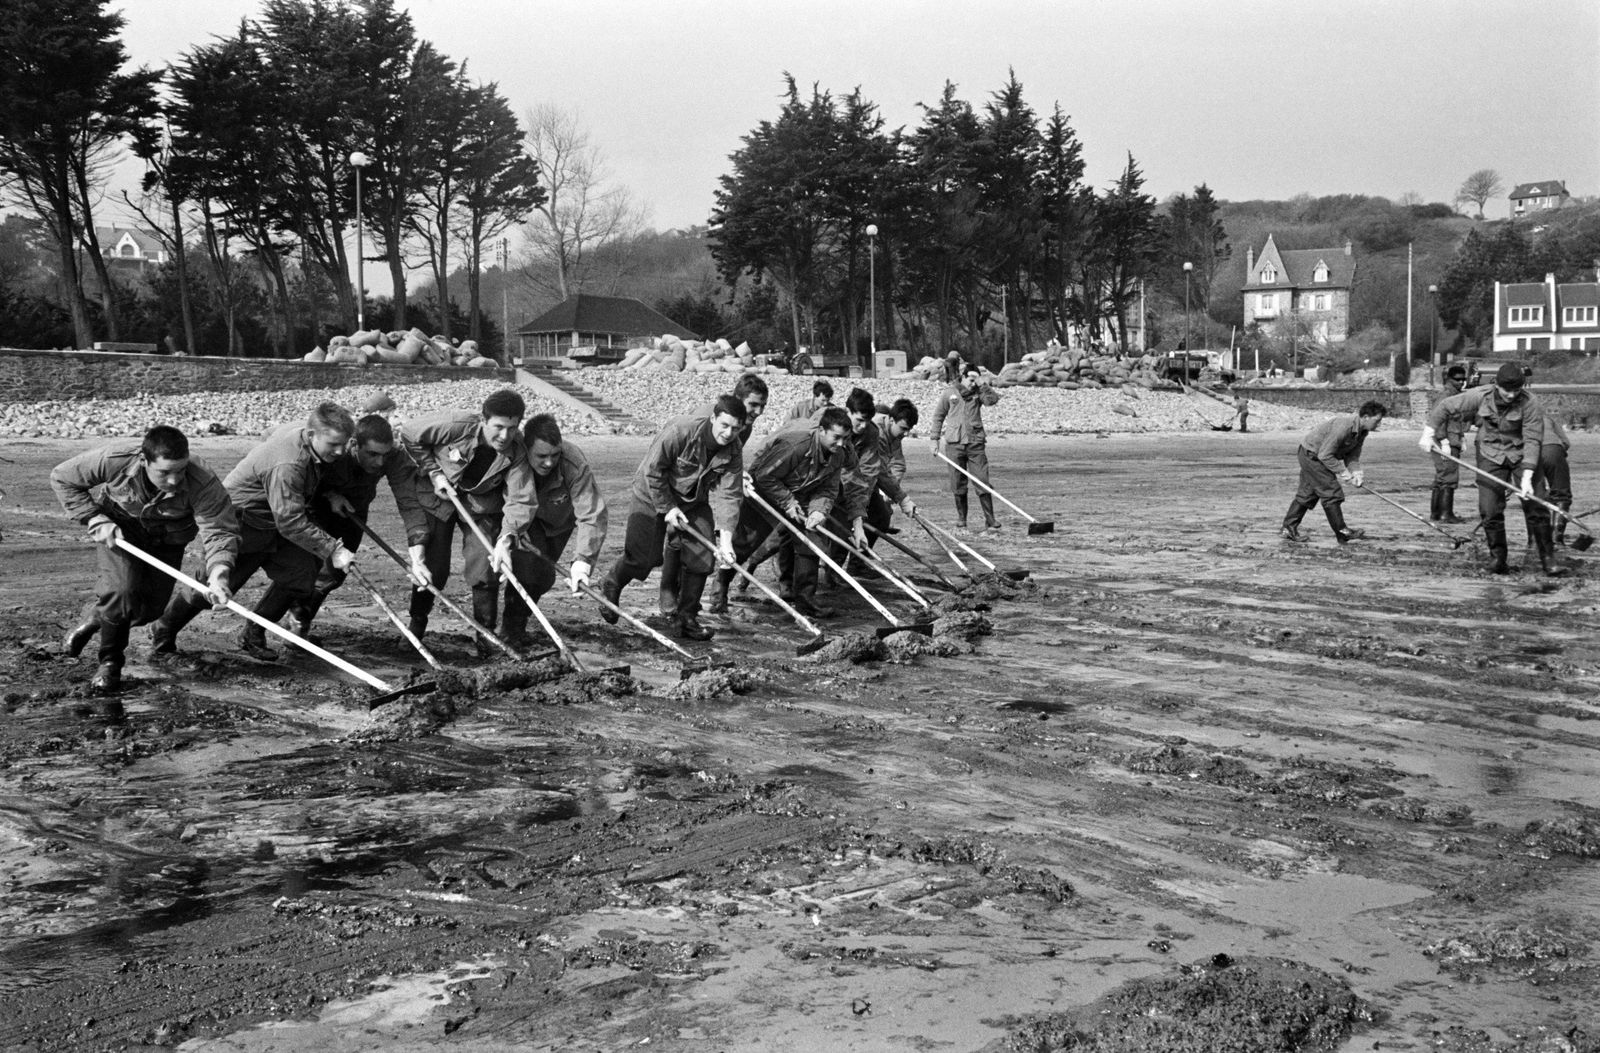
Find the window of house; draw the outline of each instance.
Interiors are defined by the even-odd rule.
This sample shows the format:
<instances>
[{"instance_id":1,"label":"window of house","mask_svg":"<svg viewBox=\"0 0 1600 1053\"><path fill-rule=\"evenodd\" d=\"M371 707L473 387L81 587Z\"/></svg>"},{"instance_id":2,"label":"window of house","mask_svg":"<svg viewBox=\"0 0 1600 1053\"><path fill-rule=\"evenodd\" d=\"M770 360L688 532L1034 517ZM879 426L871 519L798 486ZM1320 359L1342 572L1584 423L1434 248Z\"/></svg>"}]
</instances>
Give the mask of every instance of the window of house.
<instances>
[{"instance_id":1,"label":"window of house","mask_svg":"<svg viewBox=\"0 0 1600 1053\"><path fill-rule=\"evenodd\" d=\"M1586 306L1582 307L1568 307L1563 310L1563 323L1568 324L1594 324L1597 316L1595 306Z\"/></svg>"},{"instance_id":2,"label":"window of house","mask_svg":"<svg viewBox=\"0 0 1600 1053\"><path fill-rule=\"evenodd\" d=\"M1260 283L1267 284L1275 283L1277 275L1276 268L1269 264L1261 270Z\"/></svg>"},{"instance_id":3,"label":"window of house","mask_svg":"<svg viewBox=\"0 0 1600 1053\"><path fill-rule=\"evenodd\" d=\"M1534 325L1542 323L1542 306L1523 306L1510 308L1509 322L1513 325Z\"/></svg>"},{"instance_id":4,"label":"window of house","mask_svg":"<svg viewBox=\"0 0 1600 1053\"><path fill-rule=\"evenodd\" d=\"M1271 311L1276 309L1276 294L1261 294L1259 298L1259 309L1263 311Z\"/></svg>"},{"instance_id":5,"label":"window of house","mask_svg":"<svg viewBox=\"0 0 1600 1053\"><path fill-rule=\"evenodd\" d=\"M1319 261L1314 271L1313 277L1313 281L1317 283L1325 283L1329 281L1329 270L1325 262Z\"/></svg>"}]
</instances>

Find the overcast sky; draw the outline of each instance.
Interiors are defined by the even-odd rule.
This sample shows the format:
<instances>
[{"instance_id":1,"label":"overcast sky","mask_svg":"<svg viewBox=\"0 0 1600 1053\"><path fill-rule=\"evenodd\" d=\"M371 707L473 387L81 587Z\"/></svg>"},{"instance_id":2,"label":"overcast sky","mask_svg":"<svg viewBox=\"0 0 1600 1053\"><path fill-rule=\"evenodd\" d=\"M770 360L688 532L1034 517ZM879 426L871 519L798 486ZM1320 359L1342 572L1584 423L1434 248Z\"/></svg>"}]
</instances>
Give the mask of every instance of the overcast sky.
<instances>
[{"instance_id":1,"label":"overcast sky","mask_svg":"<svg viewBox=\"0 0 1600 1053\"><path fill-rule=\"evenodd\" d=\"M946 80L978 107L1015 71L1028 101L1042 116L1059 102L1083 142L1090 182L1102 188L1115 178L1131 150L1158 198L1205 182L1227 201L1347 192L1449 201L1468 172L1494 167L1508 184L1562 178L1575 196L1600 194L1600 5L1592 0L1357 0L1315 4L1286 0L787 0L410 0L417 31L481 80L494 80L517 113L546 101L576 110L606 152L615 177L646 203L658 230L706 222L717 183L742 135L779 112L783 72L841 95L859 86L892 126L916 127L920 103L936 101ZM195 44L226 34L260 9L255 0L124 0L125 38L135 62L164 65ZM1504 198L1488 214L1506 214Z\"/></svg>"}]
</instances>

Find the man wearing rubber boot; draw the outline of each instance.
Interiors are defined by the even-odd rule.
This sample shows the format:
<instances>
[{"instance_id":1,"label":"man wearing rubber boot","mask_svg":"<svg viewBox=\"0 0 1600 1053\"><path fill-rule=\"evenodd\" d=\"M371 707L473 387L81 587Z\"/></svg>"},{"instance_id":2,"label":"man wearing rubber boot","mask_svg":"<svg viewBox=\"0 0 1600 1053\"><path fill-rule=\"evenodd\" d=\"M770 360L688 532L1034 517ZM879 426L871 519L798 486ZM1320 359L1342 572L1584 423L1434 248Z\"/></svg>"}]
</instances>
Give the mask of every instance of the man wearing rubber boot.
<instances>
[{"instance_id":1,"label":"man wearing rubber boot","mask_svg":"<svg viewBox=\"0 0 1600 1053\"><path fill-rule=\"evenodd\" d=\"M1547 498L1545 482L1538 470L1546 432L1546 416L1539 401L1524 389L1525 379L1521 366L1505 362L1496 373L1493 384L1473 388L1439 401L1431 410L1419 444L1423 450L1443 452L1448 443L1448 420L1453 414L1461 417L1466 427L1477 427L1476 467L1515 489L1521 499L1528 537L1538 553L1544 574L1558 576L1565 572L1556 562L1549 518L1543 506L1528 498ZM1491 557L1490 574L1508 573L1505 520L1506 488L1484 481L1478 486L1479 508Z\"/></svg>"},{"instance_id":2,"label":"man wearing rubber boot","mask_svg":"<svg viewBox=\"0 0 1600 1053\"><path fill-rule=\"evenodd\" d=\"M1459 483L1459 465L1436 451L1431 454L1435 466L1430 519L1435 522L1460 523L1465 520L1455 514L1453 505L1454 495ZM1440 437L1451 457L1461 458L1465 423L1460 415L1452 415L1446 418L1445 430ZM1446 371L1442 399L1461 393L1466 379L1466 368L1459 364L1453 364Z\"/></svg>"},{"instance_id":3,"label":"man wearing rubber boot","mask_svg":"<svg viewBox=\"0 0 1600 1053\"><path fill-rule=\"evenodd\" d=\"M726 393L716 400L710 416L681 416L666 422L635 472L623 554L614 562L602 582L602 593L612 604L619 604L622 589L630 582L645 579L656 566L668 571L663 559L670 551L677 580L673 593L677 603L670 617L679 636L696 642L710 639L714 634L697 620L706 580L719 561L727 563L733 559L733 533L742 502L743 450L738 434L746 415L744 404ZM716 540L717 551L713 553L681 531L690 526L702 537ZM601 618L615 625L618 615L602 607Z\"/></svg>"},{"instance_id":4,"label":"man wearing rubber boot","mask_svg":"<svg viewBox=\"0 0 1600 1053\"><path fill-rule=\"evenodd\" d=\"M908 514L914 513L916 506L903 491L884 454L885 439L874 420L877 404L870 394L860 388L853 388L846 400L846 411L850 419L851 431L844 445L846 457L845 469L841 476L841 500L836 506L834 519L846 528L834 532L850 537L857 548L864 551L871 548L873 541L864 527L870 522L878 532L888 526L891 513L882 492ZM877 571L860 564L859 559L850 572L873 576Z\"/></svg>"},{"instance_id":5,"label":"man wearing rubber boot","mask_svg":"<svg viewBox=\"0 0 1600 1053\"><path fill-rule=\"evenodd\" d=\"M352 444L343 455L326 466L308 511L312 522L339 541L344 548L355 553L365 535L363 530L381 478L387 478L398 503L409 492L411 478L404 452L398 448L391 424L381 413L369 413L356 421ZM294 600L289 608L296 634L309 640L312 623L329 595L346 581L346 572L325 561L319 571L311 594ZM273 582L261 604L270 611L279 605L273 593L283 587ZM293 430L298 425L284 425Z\"/></svg>"},{"instance_id":6,"label":"man wearing rubber boot","mask_svg":"<svg viewBox=\"0 0 1600 1053\"><path fill-rule=\"evenodd\" d=\"M1547 489L1550 503L1569 513L1573 500L1569 459L1570 441L1558 419L1547 411L1545 418L1545 432L1540 455L1540 481ZM1567 516L1551 514L1553 543L1557 546L1566 546Z\"/></svg>"},{"instance_id":7,"label":"man wearing rubber boot","mask_svg":"<svg viewBox=\"0 0 1600 1053\"><path fill-rule=\"evenodd\" d=\"M463 571L472 592L473 619L492 630L498 621L499 574L516 572L510 554L535 517L537 500L534 475L520 427L527 408L521 396L509 388L490 393L478 412L446 410L413 418L401 426L400 441L413 470L409 499L399 504L405 524L413 575L442 589L450 577L452 540L459 532L463 554ZM420 639L425 633L435 599L433 592L415 589L411 595L408 627ZM469 524L459 520L452 492L487 537L496 539L493 552L486 552ZM480 657L494 655L493 645L479 634L473 639Z\"/></svg>"},{"instance_id":8,"label":"man wearing rubber boot","mask_svg":"<svg viewBox=\"0 0 1600 1053\"><path fill-rule=\"evenodd\" d=\"M1000 397L983 379L980 369L975 365L965 365L958 379L944 390L935 408L931 424L935 452L941 452L953 462L985 484L989 482L985 432L981 414L982 407L996 404ZM956 509L958 529L966 529L968 517L968 478L962 472L951 466L948 472ZM1001 525L995 516L992 496L986 491L980 491L979 498L985 521L985 529L996 529Z\"/></svg>"},{"instance_id":9,"label":"man wearing rubber boot","mask_svg":"<svg viewBox=\"0 0 1600 1053\"><path fill-rule=\"evenodd\" d=\"M308 509L327 466L344 455L356 426L349 413L334 403L323 402L312 411L303 427L277 430L245 455L223 482L238 515L241 538L239 554L227 584L236 594L258 570L264 570L278 589L269 589L254 609L266 621L279 621L295 602L312 594L319 569L326 560L343 572L354 560L354 554L312 521ZM187 588L176 590L161 617L152 625L152 654L175 654L177 634L209 604ZM262 626L248 621L239 636L239 649L260 660L275 660L276 652L268 648Z\"/></svg>"},{"instance_id":10,"label":"man wearing rubber boot","mask_svg":"<svg viewBox=\"0 0 1600 1053\"><path fill-rule=\"evenodd\" d=\"M765 413L769 397L769 390L764 380L754 374L742 374L731 392L732 396L742 402L746 411L746 419L737 432L742 449L750 446L755 424ZM665 552L660 578L660 613L669 620L674 619L677 606L676 584L680 577L677 549L670 548ZM708 404L695 412L697 416L710 416L714 413L713 405ZM741 588L747 584L746 579L740 578Z\"/></svg>"},{"instance_id":11,"label":"man wearing rubber boot","mask_svg":"<svg viewBox=\"0 0 1600 1053\"><path fill-rule=\"evenodd\" d=\"M96 546L96 599L86 619L68 632L62 649L75 658L97 632L100 636L98 664L90 689L100 695L118 691L131 627L153 621L168 604L175 581L123 552L115 545L118 539L141 549L170 566L180 568L185 547L195 536L201 537L211 602L221 608L232 596L228 581L240 549L239 522L224 487L209 467L191 458L186 436L176 428L160 425L147 431L141 443L117 443L77 455L52 469L49 483L66 512L88 528Z\"/></svg>"},{"instance_id":12,"label":"man wearing rubber boot","mask_svg":"<svg viewBox=\"0 0 1600 1053\"><path fill-rule=\"evenodd\" d=\"M603 546L607 528L607 507L588 463L580 449L564 439L555 416L544 412L529 419L523 430L524 443L535 480L537 507L523 546L512 549L512 567L517 578L536 602L556 583L556 565L571 538L576 534L575 550L567 583L575 595L581 585L590 585L592 569ZM517 590L508 583L504 595L504 636L509 646L522 651L535 642L526 629L531 612Z\"/></svg>"},{"instance_id":13,"label":"man wearing rubber boot","mask_svg":"<svg viewBox=\"0 0 1600 1053\"><path fill-rule=\"evenodd\" d=\"M781 514L797 522L820 548L825 540L814 531L828 520L839 494L846 458L845 447L851 427L847 411L829 406L813 421L791 421L773 433L752 457L748 485ZM819 561L811 547L790 542L779 547L780 572L791 584L795 609L810 617L828 618L835 612L818 604L816 596ZM756 501L745 501L740 509L732 554L736 560L747 559L778 526ZM720 570L711 610L726 609L727 589L734 572L731 567Z\"/></svg>"},{"instance_id":14,"label":"man wearing rubber boot","mask_svg":"<svg viewBox=\"0 0 1600 1053\"><path fill-rule=\"evenodd\" d=\"M1301 520L1320 500L1337 542L1342 545L1365 536L1364 532L1347 527L1342 512L1343 482L1360 488L1365 478L1359 459L1366 436L1378 428L1387 410L1383 404L1374 400L1363 404L1356 414L1332 418L1314 428L1303 438L1297 450L1300 473L1298 490L1283 520L1279 536L1286 540L1299 543L1308 540L1299 530Z\"/></svg>"}]
</instances>

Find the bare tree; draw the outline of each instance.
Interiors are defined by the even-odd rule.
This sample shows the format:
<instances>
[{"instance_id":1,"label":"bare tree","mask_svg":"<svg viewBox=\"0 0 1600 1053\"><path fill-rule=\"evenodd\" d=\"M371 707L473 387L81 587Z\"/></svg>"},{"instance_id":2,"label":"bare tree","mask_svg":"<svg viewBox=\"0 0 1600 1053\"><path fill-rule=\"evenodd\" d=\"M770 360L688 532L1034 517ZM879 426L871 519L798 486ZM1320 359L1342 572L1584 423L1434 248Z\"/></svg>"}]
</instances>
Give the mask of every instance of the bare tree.
<instances>
[{"instance_id":1,"label":"bare tree","mask_svg":"<svg viewBox=\"0 0 1600 1053\"><path fill-rule=\"evenodd\" d=\"M527 153L537 162L546 198L523 229L528 245L528 278L562 300L582 289L584 282L584 256L593 247L637 234L645 222L645 209L635 203L627 187L610 183L602 150L591 141L577 114L550 103L531 107L525 117Z\"/></svg>"},{"instance_id":2,"label":"bare tree","mask_svg":"<svg viewBox=\"0 0 1600 1053\"><path fill-rule=\"evenodd\" d=\"M1484 209L1488 201L1500 195L1505 190L1503 182L1498 172L1492 169L1480 169L1468 176L1456 193L1455 200L1456 204L1471 203L1477 205L1477 219L1484 219Z\"/></svg>"}]
</instances>

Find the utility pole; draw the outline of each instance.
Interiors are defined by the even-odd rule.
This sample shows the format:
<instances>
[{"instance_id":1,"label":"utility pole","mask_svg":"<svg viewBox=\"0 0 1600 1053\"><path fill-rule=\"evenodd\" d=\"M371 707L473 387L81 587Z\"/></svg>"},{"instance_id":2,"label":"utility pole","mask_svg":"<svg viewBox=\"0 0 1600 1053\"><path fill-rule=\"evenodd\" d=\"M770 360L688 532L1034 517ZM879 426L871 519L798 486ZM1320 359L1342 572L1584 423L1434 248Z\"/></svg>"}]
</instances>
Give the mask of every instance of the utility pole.
<instances>
[{"instance_id":1,"label":"utility pole","mask_svg":"<svg viewBox=\"0 0 1600 1053\"><path fill-rule=\"evenodd\" d=\"M502 290L502 331L505 344L505 357L507 365L512 364L513 358L509 320L508 292L509 288L508 255L508 240L503 237L500 242L500 259Z\"/></svg>"}]
</instances>

